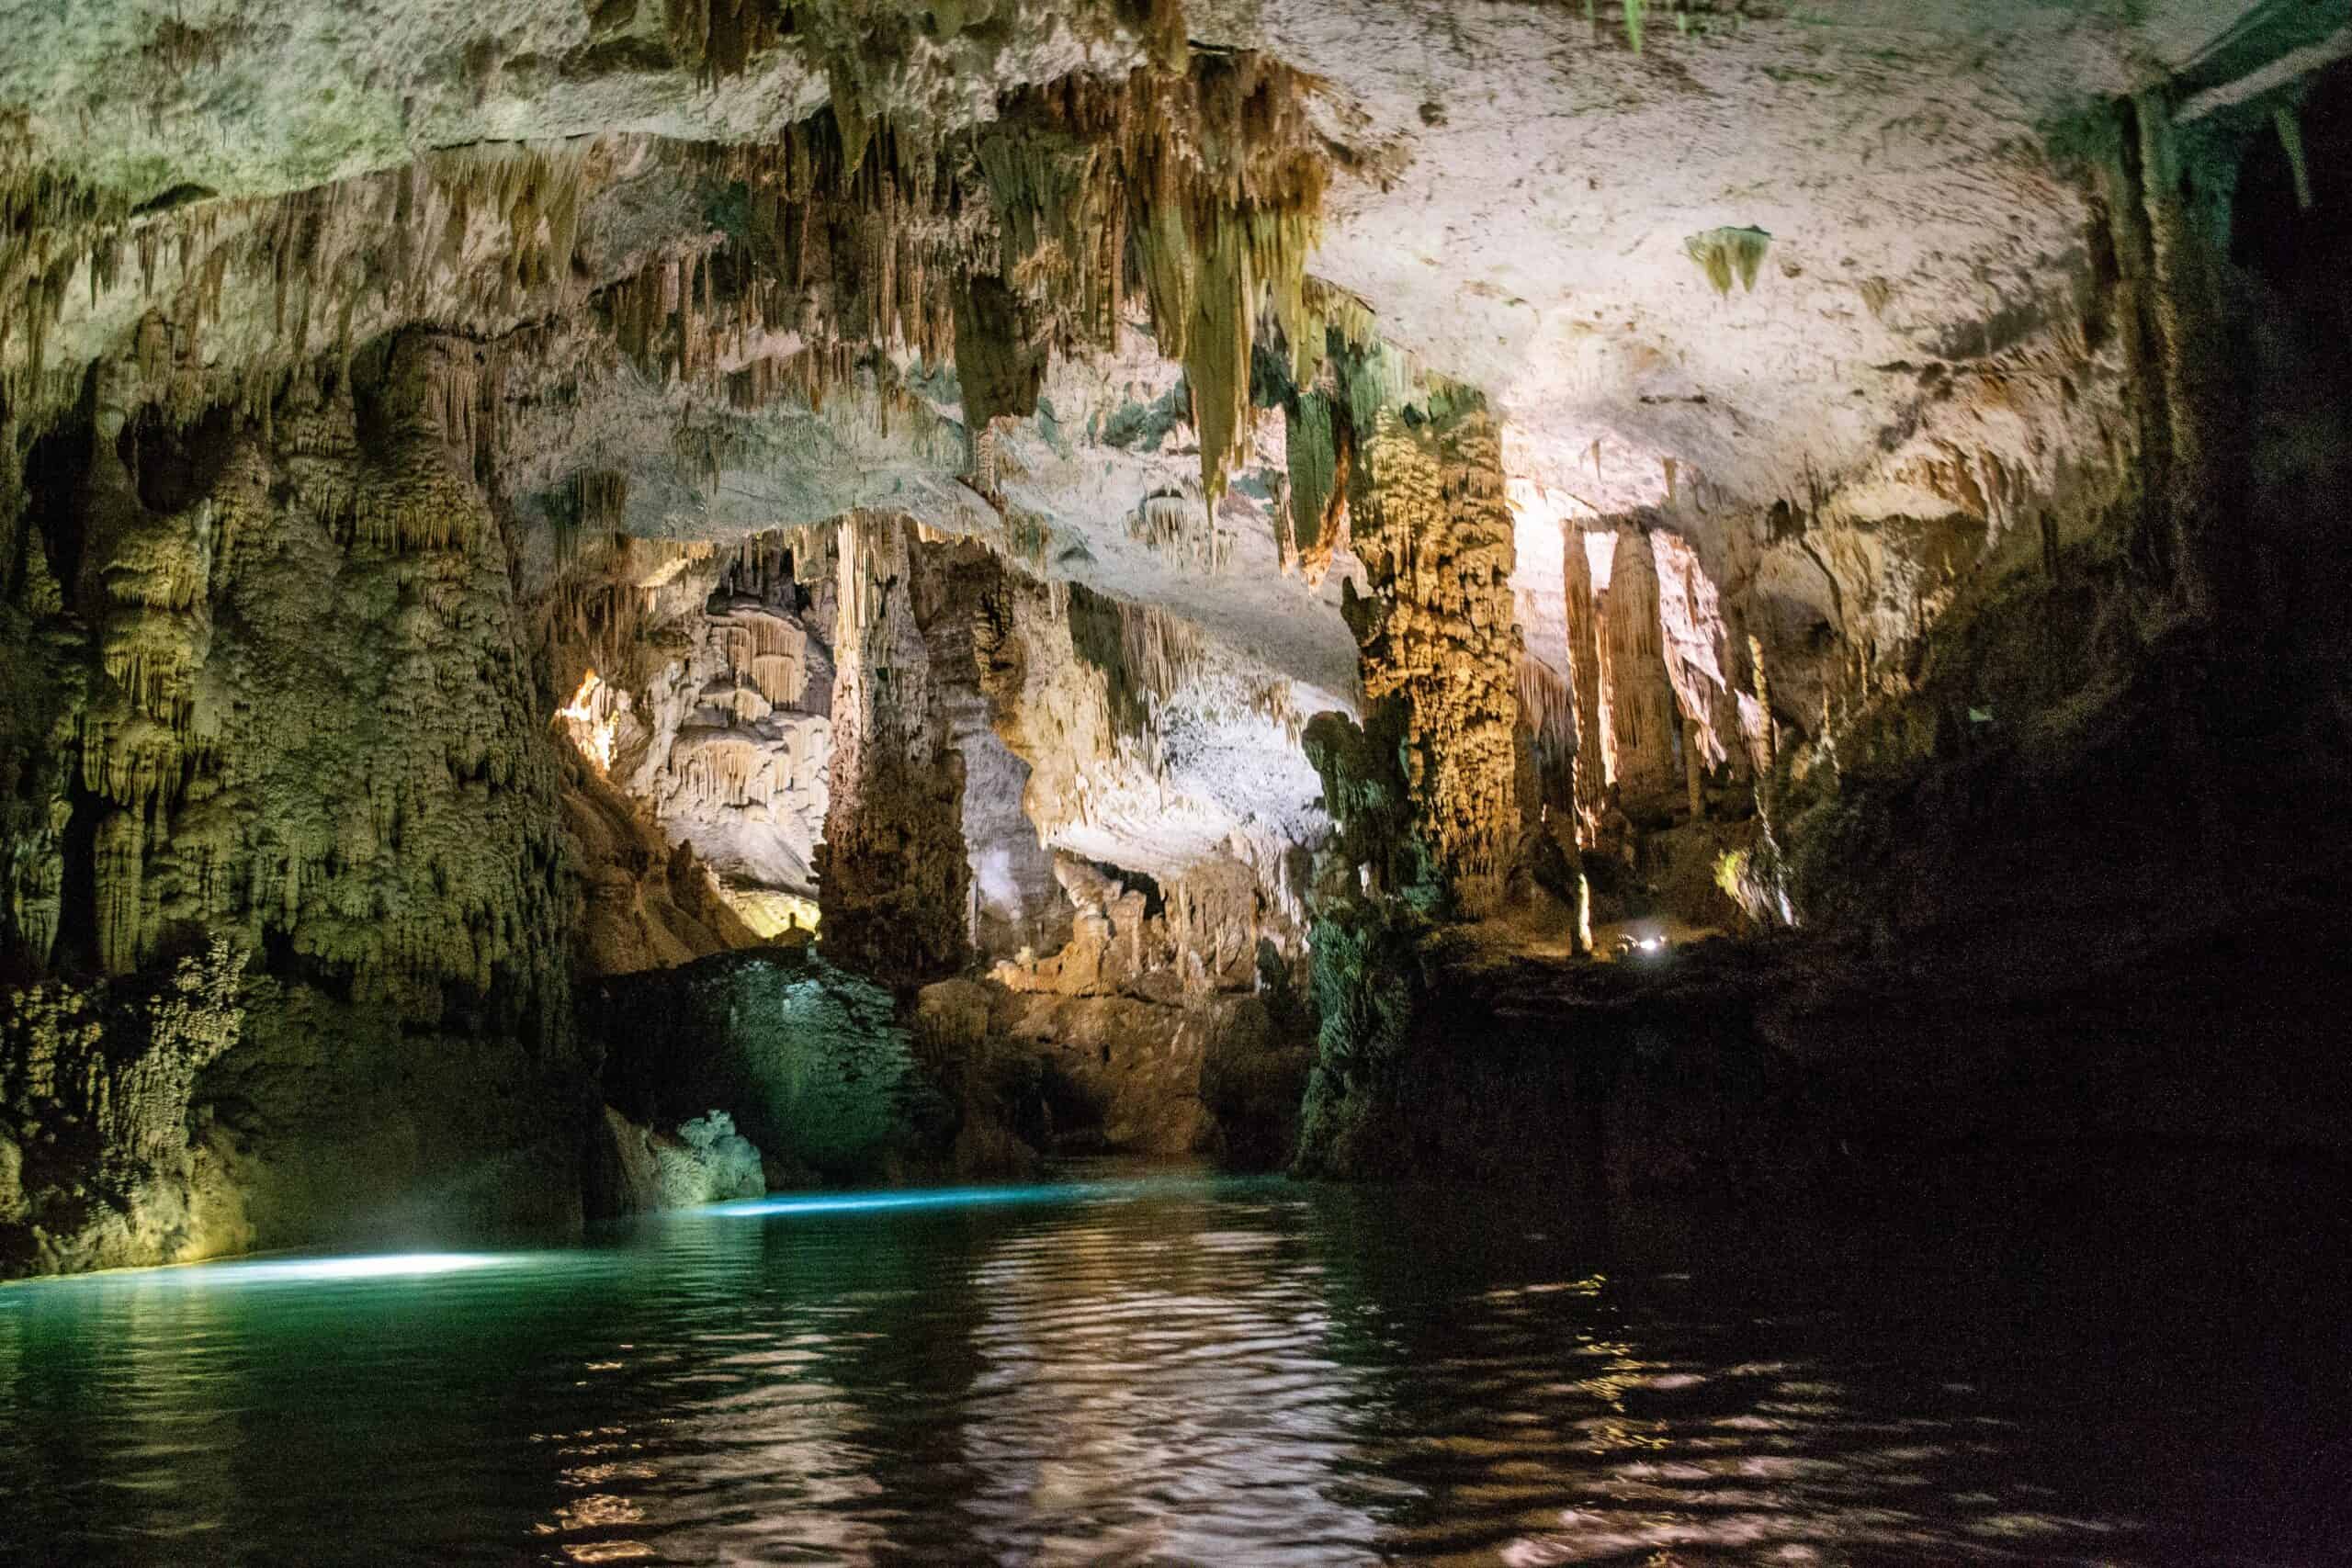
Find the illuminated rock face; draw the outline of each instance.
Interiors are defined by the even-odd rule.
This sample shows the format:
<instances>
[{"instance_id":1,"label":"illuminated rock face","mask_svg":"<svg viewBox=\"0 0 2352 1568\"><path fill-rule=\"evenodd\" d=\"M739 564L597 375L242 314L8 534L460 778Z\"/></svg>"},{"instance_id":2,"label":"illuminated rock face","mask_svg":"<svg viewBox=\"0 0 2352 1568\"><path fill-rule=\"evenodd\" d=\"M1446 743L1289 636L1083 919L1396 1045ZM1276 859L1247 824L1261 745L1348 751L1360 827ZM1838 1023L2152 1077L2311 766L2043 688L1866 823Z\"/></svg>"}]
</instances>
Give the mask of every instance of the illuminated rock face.
<instances>
[{"instance_id":1,"label":"illuminated rock face","mask_svg":"<svg viewBox=\"0 0 2352 1568\"><path fill-rule=\"evenodd\" d=\"M686 656L661 673L652 694L644 762L629 781L673 836L691 844L716 871L745 887L812 899L816 891L811 862L822 830L831 754L831 672L826 647L802 615L762 605L730 604L697 623Z\"/></svg>"},{"instance_id":2,"label":"illuminated rock face","mask_svg":"<svg viewBox=\"0 0 2352 1568\"><path fill-rule=\"evenodd\" d=\"M203 954L180 960L168 982L153 996L132 999L55 981L15 995L0 1039L6 1064L0 1083L0 1274L80 1270L234 1250L247 1242L240 1196L224 1170L219 1150L189 1137L189 1110L202 1072L238 1044L244 1021L243 953L217 938Z\"/></svg>"}]
</instances>

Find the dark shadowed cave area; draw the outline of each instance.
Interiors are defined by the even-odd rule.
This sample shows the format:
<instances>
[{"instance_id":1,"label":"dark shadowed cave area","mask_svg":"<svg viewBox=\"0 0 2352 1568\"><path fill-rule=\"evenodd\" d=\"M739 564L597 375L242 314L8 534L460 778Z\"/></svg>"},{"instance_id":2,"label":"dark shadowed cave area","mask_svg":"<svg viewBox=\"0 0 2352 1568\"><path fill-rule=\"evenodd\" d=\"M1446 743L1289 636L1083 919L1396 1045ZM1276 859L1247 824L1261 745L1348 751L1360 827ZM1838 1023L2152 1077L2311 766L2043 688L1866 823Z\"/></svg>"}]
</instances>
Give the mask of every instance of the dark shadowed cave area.
<instances>
[{"instance_id":1,"label":"dark shadowed cave area","mask_svg":"<svg viewBox=\"0 0 2352 1568\"><path fill-rule=\"evenodd\" d=\"M2352 1553L2352 17L2340 0L535 0L464 15L417 0L94 1L19 19L0 49L0 1560L35 1562L1130 1563L2327 1562Z\"/></svg>"}]
</instances>

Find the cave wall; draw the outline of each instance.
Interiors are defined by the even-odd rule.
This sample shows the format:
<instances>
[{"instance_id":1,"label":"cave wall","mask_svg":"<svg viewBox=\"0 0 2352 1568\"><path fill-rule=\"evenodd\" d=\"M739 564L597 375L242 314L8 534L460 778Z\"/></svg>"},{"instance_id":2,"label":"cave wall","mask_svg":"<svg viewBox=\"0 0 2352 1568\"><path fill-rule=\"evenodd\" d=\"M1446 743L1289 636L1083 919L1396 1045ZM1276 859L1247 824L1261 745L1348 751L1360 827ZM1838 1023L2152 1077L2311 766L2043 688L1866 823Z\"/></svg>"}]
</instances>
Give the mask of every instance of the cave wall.
<instances>
[{"instance_id":1,"label":"cave wall","mask_svg":"<svg viewBox=\"0 0 2352 1568\"><path fill-rule=\"evenodd\" d=\"M97 373L86 468L35 492L31 516L63 601L39 619L65 674L46 819L16 818L8 933L17 959L60 976L101 1013L217 943L240 978L211 988L240 1022L178 1094L141 1099L148 1118L193 1130L209 1173L177 1213L132 1184L76 1198L81 1172L26 1159L10 1252L44 1269L155 1260L300 1241L336 1224L561 1219L578 1213L575 1122L586 1106L571 1023L571 940L579 893L561 837L557 762L499 510L478 480L461 399L473 345L413 333L365 358L348 377L298 380L262 419L227 412L177 434L111 400L108 372ZM108 1043L96 1083L17 1077L6 1109L27 1151L105 1114L112 1083L158 1070L128 1033Z\"/></svg>"},{"instance_id":2,"label":"cave wall","mask_svg":"<svg viewBox=\"0 0 2352 1568\"><path fill-rule=\"evenodd\" d=\"M1906 941L1934 930L2034 931L2064 942L2087 930L2177 933L2278 908L2301 923L2348 849L2336 831L2351 745L2342 673L2347 619L2339 597L2313 585L2343 579L2347 561L2337 502L2352 467L2352 434L2313 353L2340 330L2339 291L2311 272L2265 260L2324 243L2295 203L2268 102L2184 122L2194 81L2105 106L2081 130L2099 205L2091 239L2110 258L2098 315L2131 375L2111 437L2114 459L2011 509L2037 525L2009 527L1952 591L1939 618L1804 761L1787 808L1799 902L1823 919ZM2233 199L2249 167L2268 177L2269 239L2233 243ZM2342 91L2342 68L2288 95Z\"/></svg>"}]
</instances>

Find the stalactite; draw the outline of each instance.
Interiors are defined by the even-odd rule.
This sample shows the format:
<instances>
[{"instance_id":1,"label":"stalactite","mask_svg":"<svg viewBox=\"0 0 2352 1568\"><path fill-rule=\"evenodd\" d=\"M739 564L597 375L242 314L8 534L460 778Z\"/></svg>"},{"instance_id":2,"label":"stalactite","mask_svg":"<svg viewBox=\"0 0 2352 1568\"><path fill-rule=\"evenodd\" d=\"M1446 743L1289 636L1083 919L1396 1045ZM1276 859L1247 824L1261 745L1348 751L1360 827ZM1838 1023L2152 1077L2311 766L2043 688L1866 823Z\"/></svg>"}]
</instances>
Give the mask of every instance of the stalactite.
<instances>
[{"instance_id":1,"label":"stalactite","mask_svg":"<svg viewBox=\"0 0 2352 1568\"><path fill-rule=\"evenodd\" d=\"M1148 546L1160 559L1172 566L1208 575L1223 573L1230 555L1232 537L1196 500L1179 494L1157 494L1144 498L1127 516L1127 536Z\"/></svg>"},{"instance_id":2,"label":"stalactite","mask_svg":"<svg viewBox=\"0 0 2352 1568\"><path fill-rule=\"evenodd\" d=\"M1074 582L1067 585L1063 612L1073 648L1081 661L1102 674L1113 726L1120 734L1141 739L1153 735L1152 715L1157 705L1165 703L1201 666L1205 649L1198 625L1155 606L1110 597Z\"/></svg>"},{"instance_id":3,"label":"stalactite","mask_svg":"<svg viewBox=\"0 0 2352 1568\"><path fill-rule=\"evenodd\" d=\"M1746 291L1751 292L1772 236L1761 229L1750 227L1722 227L1694 234L1685 241L1685 249L1718 295L1727 295L1736 274Z\"/></svg>"},{"instance_id":4,"label":"stalactite","mask_svg":"<svg viewBox=\"0 0 2352 1568\"><path fill-rule=\"evenodd\" d=\"M1083 165L1090 179L1112 182L1109 191L1080 197L1080 209L1121 213L1116 226L1133 236L1149 314L1161 353L1183 364L1202 447L1204 488L1213 509L1232 460L1246 454L1250 430L1250 367L1260 314L1270 312L1299 345L1311 340L1305 265L1314 243L1329 169L1306 104L1312 82L1266 56L1197 54L1182 73L1148 67L1114 85L1078 76L1014 96L1001 117L1005 136L1057 130L1100 146L1103 155ZM1018 164L1000 154L1007 183L1045 181L1033 159ZM1102 299L1105 286L1080 282L1072 293L1081 302ZM1023 184L1016 211L1037 209L1036 184ZM1066 251L1054 269L1066 275L1073 260ZM1062 168L1049 176L1066 187L1071 175ZM1051 224L1025 218L1043 235Z\"/></svg>"},{"instance_id":5,"label":"stalactite","mask_svg":"<svg viewBox=\"0 0 2352 1568\"><path fill-rule=\"evenodd\" d=\"M9 405L40 420L59 412L62 386L46 367L46 341L73 279L80 278L96 316L103 300L126 292L173 319L159 337L140 327L139 364L147 396L184 422L218 401L232 379L265 418L286 378L323 352L346 361L364 321L376 327L428 311L439 320L507 327L534 310L561 306L571 289L582 205L593 188L611 175L613 142L595 137L545 142L486 144L427 154L407 168L360 176L270 198L220 200L134 213L86 191L47 190L37 175L10 211L0 202L0 357ZM266 315L266 341L230 364L208 367L194 340L221 317L230 290ZM15 225L51 224L36 237Z\"/></svg>"},{"instance_id":6,"label":"stalactite","mask_svg":"<svg viewBox=\"0 0 2352 1568\"><path fill-rule=\"evenodd\" d=\"M1739 762L1735 745L1741 732L1739 707L1728 671L1733 662L1721 596L1690 541L1672 529L1657 528L1647 536L1657 576L1660 637L1668 679L1698 767L1709 769Z\"/></svg>"}]
</instances>

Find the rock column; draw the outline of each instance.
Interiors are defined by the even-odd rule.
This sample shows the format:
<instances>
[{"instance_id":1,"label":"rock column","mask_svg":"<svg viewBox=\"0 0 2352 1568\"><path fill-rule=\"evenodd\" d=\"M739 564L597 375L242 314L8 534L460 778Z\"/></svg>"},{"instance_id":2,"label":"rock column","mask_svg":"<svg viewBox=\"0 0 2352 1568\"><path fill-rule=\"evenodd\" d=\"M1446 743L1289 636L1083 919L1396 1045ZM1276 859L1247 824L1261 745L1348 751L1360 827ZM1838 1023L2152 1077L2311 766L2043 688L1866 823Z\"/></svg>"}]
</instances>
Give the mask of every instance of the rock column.
<instances>
[{"instance_id":1,"label":"rock column","mask_svg":"<svg viewBox=\"0 0 2352 1568\"><path fill-rule=\"evenodd\" d=\"M967 956L970 875L962 822L964 762L950 740L944 687L934 678L922 616L925 596L939 599L941 584L921 581L931 563L909 519L854 516L842 525L830 779L824 840L816 852L820 944L831 962L893 986L911 986L955 972Z\"/></svg>"},{"instance_id":2,"label":"rock column","mask_svg":"<svg viewBox=\"0 0 2352 1568\"><path fill-rule=\"evenodd\" d=\"M1610 711L1619 801L1629 809L1662 804L1676 794L1681 782L1674 756L1674 737L1681 719L1665 662L1659 608L1659 581L1650 541L1641 530L1628 526L1618 533L1607 600L1606 621L1611 683Z\"/></svg>"},{"instance_id":3,"label":"rock column","mask_svg":"<svg viewBox=\"0 0 2352 1568\"><path fill-rule=\"evenodd\" d=\"M1600 608L1593 585L1585 533L1572 525L1564 529L1564 589L1567 646L1577 732L1575 765L1578 847L1590 849L1596 841L1599 819L1612 776L1608 749L1609 715L1605 698L1607 683Z\"/></svg>"},{"instance_id":4,"label":"rock column","mask_svg":"<svg viewBox=\"0 0 2352 1568\"><path fill-rule=\"evenodd\" d=\"M1396 705L1401 712L1406 813L1424 876L1442 887L1463 913L1484 914L1499 903L1521 828L1514 739L1518 695L1510 581L1516 546L1491 420L1475 411L1413 423L1384 412L1366 447L1361 503L1353 509L1352 542L1374 592L1370 602L1352 606L1367 706Z\"/></svg>"}]
</instances>

